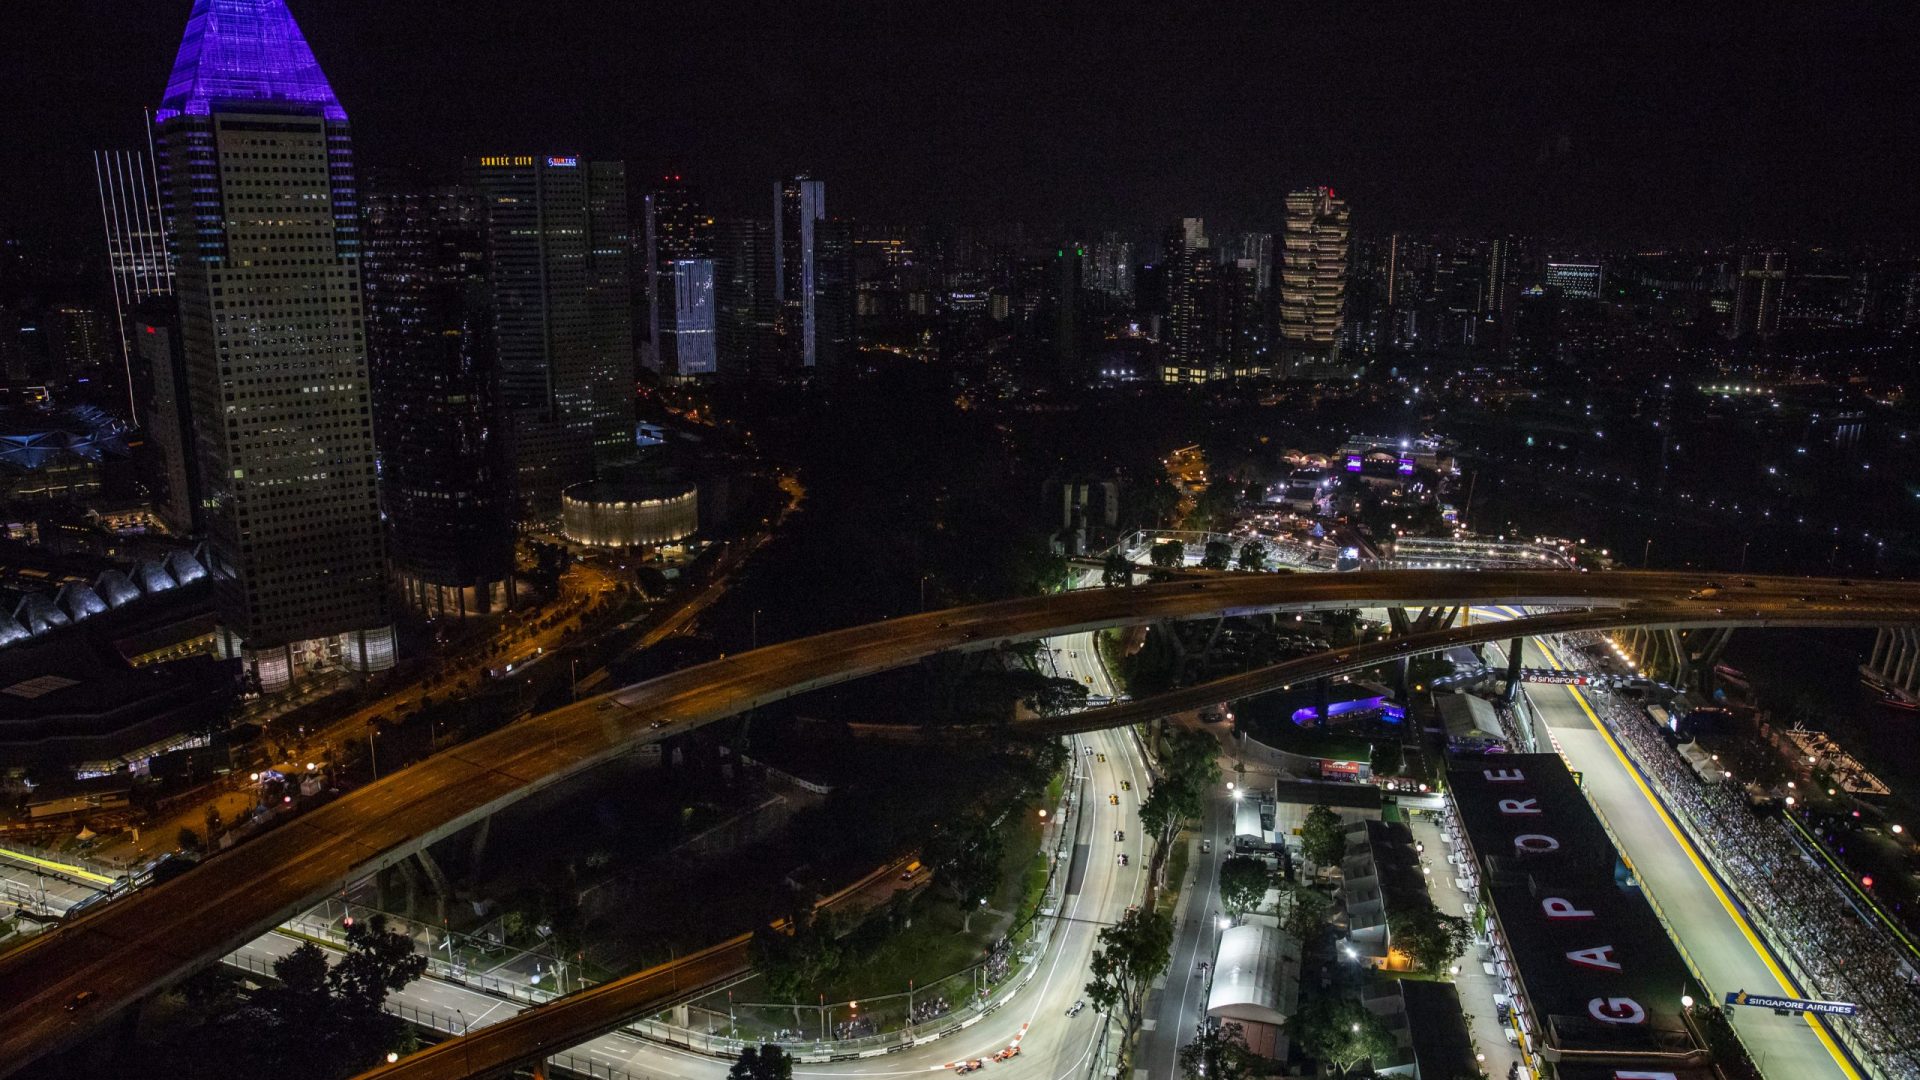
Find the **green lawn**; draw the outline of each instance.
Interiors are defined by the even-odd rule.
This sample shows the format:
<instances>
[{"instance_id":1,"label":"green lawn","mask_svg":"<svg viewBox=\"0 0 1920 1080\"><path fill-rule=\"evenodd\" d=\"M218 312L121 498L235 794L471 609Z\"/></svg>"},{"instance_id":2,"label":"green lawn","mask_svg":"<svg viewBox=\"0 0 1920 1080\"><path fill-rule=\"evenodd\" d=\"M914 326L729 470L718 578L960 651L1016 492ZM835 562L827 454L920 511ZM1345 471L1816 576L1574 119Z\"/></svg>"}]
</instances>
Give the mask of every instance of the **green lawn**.
<instances>
[{"instance_id":1,"label":"green lawn","mask_svg":"<svg viewBox=\"0 0 1920 1080\"><path fill-rule=\"evenodd\" d=\"M909 980L923 987L980 961L991 944L1032 912L1045 888L1048 866L1044 853L1039 851L1042 827L1037 811L1044 804L1036 798L1015 808L1001 826L1009 835L1001 866L1001 881L987 907L976 912L969 928L962 933L962 917L956 902L931 890L924 897L911 926L881 938L824 989L828 1002L906 991Z\"/></svg>"}]
</instances>

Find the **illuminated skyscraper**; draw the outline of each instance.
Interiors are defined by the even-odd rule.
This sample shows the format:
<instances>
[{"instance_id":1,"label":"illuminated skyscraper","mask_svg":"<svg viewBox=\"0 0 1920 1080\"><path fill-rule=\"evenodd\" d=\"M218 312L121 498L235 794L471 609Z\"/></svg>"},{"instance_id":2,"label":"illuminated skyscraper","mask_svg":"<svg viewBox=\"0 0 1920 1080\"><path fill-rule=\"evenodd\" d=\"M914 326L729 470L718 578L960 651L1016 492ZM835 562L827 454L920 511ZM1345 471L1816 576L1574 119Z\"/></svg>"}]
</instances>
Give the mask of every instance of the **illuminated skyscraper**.
<instances>
[{"instance_id":1,"label":"illuminated skyscraper","mask_svg":"<svg viewBox=\"0 0 1920 1080\"><path fill-rule=\"evenodd\" d=\"M1186 218L1167 232L1162 259L1165 268L1168 316L1167 331L1168 355L1162 371L1163 381L1181 383L1204 382L1216 376L1215 349L1216 328L1214 296L1216 268L1202 218Z\"/></svg>"},{"instance_id":2,"label":"illuminated skyscraper","mask_svg":"<svg viewBox=\"0 0 1920 1080\"><path fill-rule=\"evenodd\" d=\"M1741 259L1739 273L1736 279L1733 311L1727 336L1734 338L1768 340L1778 332L1787 266L1786 253L1778 251L1744 253Z\"/></svg>"},{"instance_id":3,"label":"illuminated skyscraper","mask_svg":"<svg viewBox=\"0 0 1920 1080\"><path fill-rule=\"evenodd\" d=\"M825 217L824 182L800 175L775 183L775 212L773 228L774 296L778 309L777 331L788 366L811 370L818 362L815 225Z\"/></svg>"},{"instance_id":4,"label":"illuminated skyscraper","mask_svg":"<svg viewBox=\"0 0 1920 1080\"><path fill-rule=\"evenodd\" d=\"M712 220L704 211L693 189L678 175L664 177L645 199L643 229L644 243L642 264L647 275L649 335L648 364L666 378L681 378L717 372Z\"/></svg>"},{"instance_id":5,"label":"illuminated skyscraper","mask_svg":"<svg viewBox=\"0 0 1920 1080\"><path fill-rule=\"evenodd\" d=\"M513 487L508 481L494 405L493 334L484 205L477 193L464 189L429 186L412 177L382 175L367 185L364 269L369 363L372 375L381 490L396 586L409 608L429 617L485 614L511 606L513 587Z\"/></svg>"},{"instance_id":6,"label":"illuminated skyscraper","mask_svg":"<svg viewBox=\"0 0 1920 1080\"><path fill-rule=\"evenodd\" d=\"M764 221L740 219L721 221L716 229L715 282L718 371L730 378L769 377L779 369L776 327L779 306L774 297L775 281L773 232Z\"/></svg>"},{"instance_id":7,"label":"illuminated skyscraper","mask_svg":"<svg viewBox=\"0 0 1920 1080\"><path fill-rule=\"evenodd\" d=\"M133 365L135 351L128 335L128 322L135 308L153 297L172 297L173 283L156 175L149 167L147 155L139 151L97 151L93 154L107 248L110 283L115 305L117 338L126 386L130 421L141 422Z\"/></svg>"},{"instance_id":8,"label":"illuminated skyscraper","mask_svg":"<svg viewBox=\"0 0 1920 1080\"><path fill-rule=\"evenodd\" d=\"M857 286L852 224L845 220L823 219L815 223L813 249L814 261L815 365L819 370L837 372L849 370L857 362Z\"/></svg>"},{"instance_id":9,"label":"illuminated skyscraper","mask_svg":"<svg viewBox=\"0 0 1920 1080\"><path fill-rule=\"evenodd\" d=\"M393 664L393 633L388 616L361 294L359 216L346 114L282 0L196 0L158 114L162 187L174 255L182 340L224 654L242 656L263 690L281 690L304 671L331 664L376 671Z\"/></svg>"},{"instance_id":10,"label":"illuminated skyscraper","mask_svg":"<svg viewBox=\"0 0 1920 1080\"><path fill-rule=\"evenodd\" d=\"M1313 369L1337 366L1346 292L1349 251L1349 209L1328 187L1292 192L1287 198L1280 294L1281 372L1286 375L1313 374Z\"/></svg>"},{"instance_id":11,"label":"illuminated skyscraper","mask_svg":"<svg viewBox=\"0 0 1920 1080\"><path fill-rule=\"evenodd\" d=\"M624 169L621 162L592 162L570 155L497 155L467 161L467 184L481 193L487 210L499 404L507 419L508 451L524 521L556 516L562 488L593 478L595 468L631 453L633 442L631 373L633 364L632 255Z\"/></svg>"},{"instance_id":12,"label":"illuminated skyscraper","mask_svg":"<svg viewBox=\"0 0 1920 1080\"><path fill-rule=\"evenodd\" d=\"M1604 268L1600 263L1550 262L1545 265L1544 282L1547 286L1555 288L1568 298L1589 299L1599 299L1604 283Z\"/></svg>"},{"instance_id":13,"label":"illuminated skyscraper","mask_svg":"<svg viewBox=\"0 0 1920 1080\"><path fill-rule=\"evenodd\" d=\"M1481 311L1485 314L1497 316L1506 312L1508 287L1511 275L1510 258L1510 240L1501 236L1490 241L1487 252L1485 281L1481 296Z\"/></svg>"},{"instance_id":14,"label":"illuminated skyscraper","mask_svg":"<svg viewBox=\"0 0 1920 1080\"><path fill-rule=\"evenodd\" d=\"M1133 245L1121 238L1119 234L1109 232L1098 242L1088 247L1086 261L1083 267L1083 283L1087 289L1104 295L1122 304L1132 303L1135 295L1133 256Z\"/></svg>"}]
</instances>

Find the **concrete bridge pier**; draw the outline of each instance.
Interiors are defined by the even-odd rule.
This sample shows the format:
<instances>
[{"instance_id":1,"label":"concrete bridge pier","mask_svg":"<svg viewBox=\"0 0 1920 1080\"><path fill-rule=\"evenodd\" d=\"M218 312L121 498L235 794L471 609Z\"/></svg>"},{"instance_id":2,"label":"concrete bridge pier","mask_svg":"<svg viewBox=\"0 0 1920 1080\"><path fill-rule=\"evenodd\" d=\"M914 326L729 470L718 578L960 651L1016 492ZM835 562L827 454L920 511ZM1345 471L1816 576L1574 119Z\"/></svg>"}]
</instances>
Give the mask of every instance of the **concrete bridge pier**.
<instances>
[{"instance_id":1,"label":"concrete bridge pier","mask_svg":"<svg viewBox=\"0 0 1920 1080\"><path fill-rule=\"evenodd\" d=\"M416 860L427 878L435 905L435 917L444 923L447 916L447 904L452 892L448 878L428 848L423 846L416 854Z\"/></svg>"},{"instance_id":2,"label":"concrete bridge pier","mask_svg":"<svg viewBox=\"0 0 1920 1080\"><path fill-rule=\"evenodd\" d=\"M1523 639L1515 638L1510 641L1507 652L1508 658L1504 696L1505 703L1511 704L1517 700L1521 678Z\"/></svg>"},{"instance_id":3,"label":"concrete bridge pier","mask_svg":"<svg viewBox=\"0 0 1920 1080\"><path fill-rule=\"evenodd\" d=\"M1621 634L1642 675L1680 687L1709 691L1712 687L1711 672L1722 656L1732 633L1732 627L1711 627L1688 630L1631 628Z\"/></svg>"},{"instance_id":4,"label":"concrete bridge pier","mask_svg":"<svg viewBox=\"0 0 1920 1080\"><path fill-rule=\"evenodd\" d=\"M1920 631L1905 627L1883 628L1878 631L1869 661L1861 670L1897 697L1907 701L1920 700Z\"/></svg>"}]
</instances>

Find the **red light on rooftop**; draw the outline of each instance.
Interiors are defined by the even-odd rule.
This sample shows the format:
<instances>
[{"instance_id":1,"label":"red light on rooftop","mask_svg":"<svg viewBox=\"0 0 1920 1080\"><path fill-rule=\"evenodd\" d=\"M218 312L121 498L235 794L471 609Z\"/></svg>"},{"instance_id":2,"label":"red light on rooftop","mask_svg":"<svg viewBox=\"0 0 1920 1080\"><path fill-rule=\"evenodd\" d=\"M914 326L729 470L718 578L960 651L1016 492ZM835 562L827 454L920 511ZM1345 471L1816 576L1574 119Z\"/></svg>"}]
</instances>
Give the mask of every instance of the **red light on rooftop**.
<instances>
[{"instance_id":1,"label":"red light on rooftop","mask_svg":"<svg viewBox=\"0 0 1920 1080\"><path fill-rule=\"evenodd\" d=\"M1870 889L1873 886L1874 880L1871 875L1863 875L1861 879L1861 884L1865 887Z\"/></svg>"}]
</instances>

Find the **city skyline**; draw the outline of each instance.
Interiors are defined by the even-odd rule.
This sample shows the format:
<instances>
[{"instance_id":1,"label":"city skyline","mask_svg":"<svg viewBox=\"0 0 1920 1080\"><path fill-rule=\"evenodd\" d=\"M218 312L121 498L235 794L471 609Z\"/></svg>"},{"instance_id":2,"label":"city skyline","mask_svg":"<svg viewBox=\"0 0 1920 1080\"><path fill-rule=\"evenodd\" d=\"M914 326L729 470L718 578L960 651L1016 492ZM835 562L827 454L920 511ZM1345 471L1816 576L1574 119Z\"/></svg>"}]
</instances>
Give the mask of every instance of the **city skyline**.
<instances>
[{"instance_id":1,"label":"city skyline","mask_svg":"<svg viewBox=\"0 0 1920 1080\"><path fill-rule=\"evenodd\" d=\"M644 24L624 22L607 7L566 6L530 23L502 3L458 21L444 4L350 12L310 0L292 8L316 33L372 164L440 167L499 143L627 161L637 177L679 172L701 185L717 214L761 213L768 179L803 171L832 179L843 212L865 221L1026 221L1045 226L1144 229L1183 213L1271 230L1284 214L1273 193L1324 182L1345 192L1377 228L1489 229L1635 240L1661 235L1831 242L1912 236L1917 214L1889 170L1915 121L1901 101L1897 59L1912 30L1884 17L1801 14L1737 22L1671 11L1639 33L1625 34L1626 15L1376 19L1199 19L1168 49L1151 29L1077 28L1046 18L927 27L888 18L712 15L692 37L671 33L684 11ZM95 145L135 145L158 67L139 43L178 35L186 5L158 4L95 21L50 9L26 11L19 36L63 57L60 70L21 69L13 95L27 116L66 114L79 124L22 126L0 151L34 197L62 201ZM1786 94L1781 81L1795 71L1835 73ZM598 77L557 81L547 55ZM594 85L596 108L570 109L574 86ZM1604 91L1641 72L1633 97Z\"/></svg>"},{"instance_id":2,"label":"city skyline","mask_svg":"<svg viewBox=\"0 0 1920 1080\"><path fill-rule=\"evenodd\" d=\"M992 1077L1824 1080L1920 1076L1920 451L1920 214L1906 189L1905 28L1878 14L1203 11L994 12L312 0L74 0L21 39L67 65L25 92L0 226L0 1079L587 1076L727 1080Z\"/></svg>"}]
</instances>

